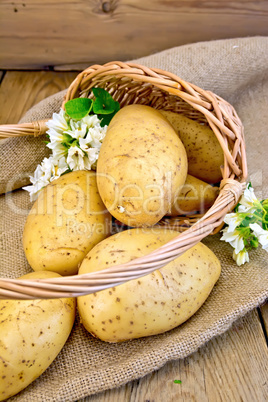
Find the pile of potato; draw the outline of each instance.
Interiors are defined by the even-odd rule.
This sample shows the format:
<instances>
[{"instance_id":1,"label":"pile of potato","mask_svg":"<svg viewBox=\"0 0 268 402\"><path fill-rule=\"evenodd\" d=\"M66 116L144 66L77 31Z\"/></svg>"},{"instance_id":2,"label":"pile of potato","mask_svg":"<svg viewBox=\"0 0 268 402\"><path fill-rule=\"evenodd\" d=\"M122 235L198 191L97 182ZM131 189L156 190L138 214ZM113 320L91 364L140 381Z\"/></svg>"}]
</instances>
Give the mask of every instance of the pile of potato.
<instances>
[{"instance_id":1,"label":"pile of potato","mask_svg":"<svg viewBox=\"0 0 268 402\"><path fill-rule=\"evenodd\" d=\"M124 263L147 254L163 245L178 235L176 231L155 226L163 216L204 212L214 203L218 188L211 185L220 182L223 153L214 133L207 127L178 114L167 111L158 111L148 106L130 105L121 109L112 120L101 148L96 173L91 171L75 171L62 176L43 189L28 215L23 234L23 245L26 257L34 272L22 278L28 279L81 274L102 270L111 266ZM46 369L64 346L73 326L76 308L85 327L90 333L103 341L116 342L163 333L183 323L197 311L209 295L220 274L221 269L219 261L213 252L200 242L164 267L146 276L100 292L77 298L64 299L24 301L0 301L0 319L1 323L0 340L0 400L6 399L23 389ZM112 223L118 221L129 228L112 235Z\"/></svg>"}]
</instances>

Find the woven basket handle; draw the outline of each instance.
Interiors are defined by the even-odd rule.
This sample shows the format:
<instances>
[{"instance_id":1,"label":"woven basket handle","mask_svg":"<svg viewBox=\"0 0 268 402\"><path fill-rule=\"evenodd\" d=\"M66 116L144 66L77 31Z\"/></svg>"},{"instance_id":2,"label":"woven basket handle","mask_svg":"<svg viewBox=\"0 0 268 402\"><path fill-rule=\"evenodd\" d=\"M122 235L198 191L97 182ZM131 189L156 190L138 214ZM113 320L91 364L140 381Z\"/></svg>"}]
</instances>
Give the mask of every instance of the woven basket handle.
<instances>
[{"instance_id":1,"label":"woven basket handle","mask_svg":"<svg viewBox=\"0 0 268 402\"><path fill-rule=\"evenodd\" d=\"M4 125L0 125L0 139L3 138L26 136L31 135L36 137L45 134L48 128L47 129L46 122L49 120L40 120L42 121L37 121L29 123L17 124Z\"/></svg>"}]
</instances>

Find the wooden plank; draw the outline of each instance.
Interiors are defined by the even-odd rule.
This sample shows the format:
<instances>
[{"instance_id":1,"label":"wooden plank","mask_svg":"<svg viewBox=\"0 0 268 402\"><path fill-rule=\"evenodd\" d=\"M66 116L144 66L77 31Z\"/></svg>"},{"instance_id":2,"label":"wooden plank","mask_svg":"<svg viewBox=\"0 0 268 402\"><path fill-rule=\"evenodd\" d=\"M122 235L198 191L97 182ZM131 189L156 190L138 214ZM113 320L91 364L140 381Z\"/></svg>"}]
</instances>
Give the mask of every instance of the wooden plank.
<instances>
[{"instance_id":1,"label":"wooden plank","mask_svg":"<svg viewBox=\"0 0 268 402\"><path fill-rule=\"evenodd\" d=\"M68 87L77 75L75 72L65 72L67 73L48 71L36 71L30 72L8 71L4 77L0 87L0 103L1 107L0 116L0 124L16 124L26 111L43 99Z\"/></svg>"},{"instance_id":2,"label":"wooden plank","mask_svg":"<svg viewBox=\"0 0 268 402\"><path fill-rule=\"evenodd\" d=\"M264 335L255 309L236 322L230 330L222 335L215 338L189 357L184 359L167 363L163 368L127 385L95 395L83 399L83 402L105 402L124 401L137 402L142 401L161 402L167 400L185 402L193 401L212 402L224 401L241 402L250 402L254 401L265 402L268 397L267 377L268 373L268 354ZM173 383L176 379L181 380L181 384Z\"/></svg>"},{"instance_id":3,"label":"wooden plank","mask_svg":"<svg viewBox=\"0 0 268 402\"><path fill-rule=\"evenodd\" d=\"M263 35L268 35L267 17L268 13L268 1L261 1L239 0L234 1L226 0L212 2L205 0L158 1L148 0L80 0L76 1L68 0L43 0L16 2L9 0L3 0L0 4L0 34L1 38L0 47L0 68L13 69L38 69L47 66L55 66L66 69L86 67L96 62L101 63L113 60L128 60L151 54L172 47L193 42L217 39Z\"/></svg>"},{"instance_id":4,"label":"wooden plank","mask_svg":"<svg viewBox=\"0 0 268 402\"><path fill-rule=\"evenodd\" d=\"M268 303L266 303L260 307L260 312L262 317L265 333L266 331L266 337L268 334ZM267 336L267 340L268 342L268 338Z\"/></svg>"}]
</instances>

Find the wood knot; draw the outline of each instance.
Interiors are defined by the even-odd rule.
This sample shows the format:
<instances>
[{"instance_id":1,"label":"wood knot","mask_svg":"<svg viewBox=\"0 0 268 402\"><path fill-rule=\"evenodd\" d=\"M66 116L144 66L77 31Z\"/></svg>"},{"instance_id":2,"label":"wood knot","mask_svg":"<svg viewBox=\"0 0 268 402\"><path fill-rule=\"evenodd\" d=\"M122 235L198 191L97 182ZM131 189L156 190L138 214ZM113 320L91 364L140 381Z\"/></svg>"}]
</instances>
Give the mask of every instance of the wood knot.
<instances>
[{"instance_id":1,"label":"wood knot","mask_svg":"<svg viewBox=\"0 0 268 402\"><path fill-rule=\"evenodd\" d=\"M113 11L113 7L110 1L104 1L102 4L102 11L105 13L111 13Z\"/></svg>"}]
</instances>

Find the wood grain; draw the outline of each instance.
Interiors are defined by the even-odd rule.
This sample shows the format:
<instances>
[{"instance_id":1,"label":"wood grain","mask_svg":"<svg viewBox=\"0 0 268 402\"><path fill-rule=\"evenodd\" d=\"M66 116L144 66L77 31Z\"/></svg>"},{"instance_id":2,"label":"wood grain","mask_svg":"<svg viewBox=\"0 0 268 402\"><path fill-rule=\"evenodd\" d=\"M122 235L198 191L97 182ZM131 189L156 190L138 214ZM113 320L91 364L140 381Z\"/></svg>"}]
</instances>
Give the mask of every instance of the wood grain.
<instances>
[{"instance_id":1,"label":"wood grain","mask_svg":"<svg viewBox=\"0 0 268 402\"><path fill-rule=\"evenodd\" d=\"M96 62L101 63L113 60L128 60L151 54L172 47L193 42L227 38L252 36L268 34L267 16L268 12L268 2L243 0L237 1L221 0L212 2L207 0L158 1L148 0L80 0L76 1L68 0L43 0L16 2L9 0L3 0L0 4L0 34L1 38L0 47L0 68L25 69L39 69L49 66L55 66L59 69L81 69Z\"/></svg>"},{"instance_id":2,"label":"wood grain","mask_svg":"<svg viewBox=\"0 0 268 402\"><path fill-rule=\"evenodd\" d=\"M266 333L267 341L268 344L268 303L266 303L260 307L260 312L262 317L264 329Z\"/></svg>"},{"instance_id":3,"label":"wood grain","mask_svg":"<svg viewBox=\"0 0 268 402\"><path fill-rule=\"evenodd\" d=\"M26 111L43 99L68 87L78 73L70 72L63 73L59 72L45 71L26 72L22 71L8 71L3 78L0 89L0 103L1 107L0 112L0 124L16 124Z\"/></svg>"},{"instance_id":4,"label":"wood grain","mask_svg":"<svg viewBox=\"0 0 268 402\"><path fill-rule=\"evenodd\" d=\"M124 401L135 402L146 401L151 402L174 401L187 402L191 401L214 402L222 401L265 402L268 396L268 386L267 382L268 368L268 354L265 340L256 310L254 310L236 322L230 330L222 335L215 338L186 359L169 362L161 369L148 375L143 378L116 389L111 390L85 398L80 402L105 402ZM174 383L175 378L181 380L181 384Z\"/></svg>"}]
</instances>

